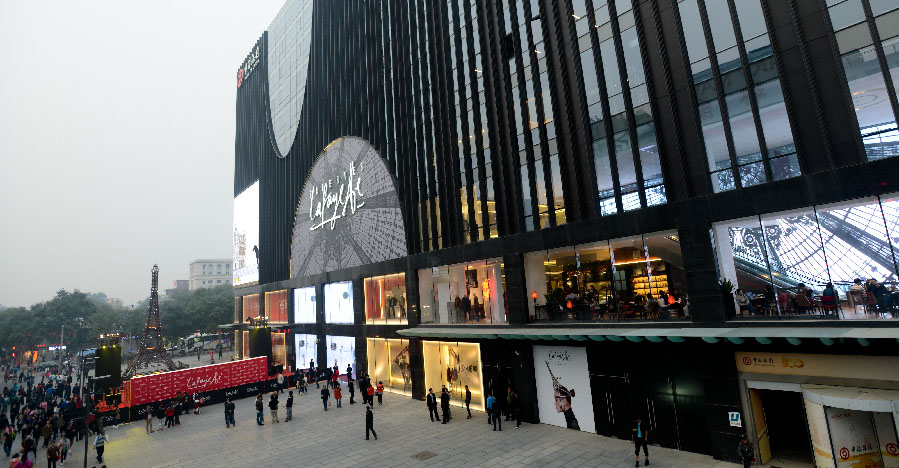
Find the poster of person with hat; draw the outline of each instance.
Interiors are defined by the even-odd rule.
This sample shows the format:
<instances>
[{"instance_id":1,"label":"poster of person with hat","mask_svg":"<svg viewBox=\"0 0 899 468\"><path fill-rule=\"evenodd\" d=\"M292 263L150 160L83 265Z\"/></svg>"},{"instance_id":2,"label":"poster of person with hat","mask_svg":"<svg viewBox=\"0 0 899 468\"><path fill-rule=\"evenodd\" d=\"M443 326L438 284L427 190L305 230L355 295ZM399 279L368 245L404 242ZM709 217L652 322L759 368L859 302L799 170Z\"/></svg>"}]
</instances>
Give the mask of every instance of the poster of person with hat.
<instances>
[{"instance_id":1,"label":"poster of person with hat","mask_svg":"<svg viewBox=\"0 0 899 468\"><path fill-rule=\"evenodd\" d=\"M582 347L548 346L533 346L539 417L541 422L571 429L595 432L595 425L586 350Z\"/></svg>"}]
</instances>

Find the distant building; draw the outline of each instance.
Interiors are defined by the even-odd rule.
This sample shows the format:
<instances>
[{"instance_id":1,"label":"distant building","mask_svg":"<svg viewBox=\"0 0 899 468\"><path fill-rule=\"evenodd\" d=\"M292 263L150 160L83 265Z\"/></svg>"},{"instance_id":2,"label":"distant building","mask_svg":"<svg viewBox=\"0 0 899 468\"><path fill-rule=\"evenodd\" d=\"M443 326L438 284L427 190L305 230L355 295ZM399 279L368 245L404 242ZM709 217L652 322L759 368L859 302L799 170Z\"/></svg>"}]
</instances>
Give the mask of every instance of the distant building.
<instances>
[{"instance_id":1,"label":"distant building","mask_svg":"<svg viewBox=\"0 0 899 468\"><path fill-rule=\"evenodd\" d=\"M184 294L188 293L190 289L189 287L190 281L188 280L174 280L173 283L173 288L165 289L165 294L162 300L170 300L175 298L180 294Z\"/></svg>"},{"instance_id":2,"label":"distant building","mask_svg":"<svg viewBox=\"0 0 899 468\"><path fill-rule=\"evenodd\" d=\"M230 284L231 280L231 259L198 259L189 264L189 291L193 291L198 289L217 286L224 284Z\"/></svg>"}]
</instances>

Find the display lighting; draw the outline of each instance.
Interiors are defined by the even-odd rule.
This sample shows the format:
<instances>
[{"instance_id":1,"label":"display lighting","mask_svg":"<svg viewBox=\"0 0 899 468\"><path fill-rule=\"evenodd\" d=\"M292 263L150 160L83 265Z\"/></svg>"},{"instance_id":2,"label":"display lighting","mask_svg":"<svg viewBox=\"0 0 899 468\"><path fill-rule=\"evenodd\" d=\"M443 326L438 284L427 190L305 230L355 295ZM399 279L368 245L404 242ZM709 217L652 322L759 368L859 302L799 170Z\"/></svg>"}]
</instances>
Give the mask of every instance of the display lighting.
<instances>
[{"instance_id":1,"label":"display lighting","mask_svg":"<svg viewBox=\"0 0 899 468\"><path fill-rule=\"evenodd\" d=\"M648 259L642 259L644 258L634 260L618 262L615 262L614 265L616 266L632 264L648 262L653 262L660 261L663 259L656 257L651 257Z\"/></svg>"},{"instance_id":2,"label":"display lighting","mask_svg":"<svg viewBox=\"0 0 899 468\"><path fill-rule=\"evenodd\" d=\"M268 325L268 318L263 316L258 316L249 318L249 322L251 326L258 328L267 327Z\"/></svg>"}]
</instances>

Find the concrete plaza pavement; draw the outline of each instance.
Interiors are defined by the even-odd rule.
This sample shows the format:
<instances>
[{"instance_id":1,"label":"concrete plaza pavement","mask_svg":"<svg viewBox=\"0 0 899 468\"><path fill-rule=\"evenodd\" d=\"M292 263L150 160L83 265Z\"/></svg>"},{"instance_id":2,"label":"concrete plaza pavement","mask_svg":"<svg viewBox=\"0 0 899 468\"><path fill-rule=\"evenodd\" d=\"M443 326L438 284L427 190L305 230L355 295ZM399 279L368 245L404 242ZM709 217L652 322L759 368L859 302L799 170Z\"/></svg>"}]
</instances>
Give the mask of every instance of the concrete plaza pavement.
<instances>
[{"instance_id":1,"label":"concrete plaza pavement","mask_svg":"<svg viewBox=\"0 0 899 468\"><path fill-rule=\"evenodd\" d=\"M430 422L424 402L399 394L385 393L383 406L374 406L374 427L380 439L365 440L364 405L348 405L348 393L344 391L344 407L324 409L314 385L308 395L298 395L295 389L294 421L284 423L286 392L281 396L280 423L273 423L266 404L264 427L255 425L254 399L248 398L236 401L236 427L225 429L222 403L203 408L201 415L189 414L181 417L182 426L148 434L142 421L107 429L111 442L107 445L104 463L111 467L282 467L305 466L334 467L464 467L487 466L596 467L633 467L633 443L542 424L526 424L517 430L513 421L504 422L502 432L493 432L484 412L472 411L473 419L466 419L464 409L452 407L454 418L446 425ZM739 465L717 461L708 456L650 446L651 466L673 468L704 467L725 468ZM66 466L81 466L83 450L80 444ZM87 466L100 466L91 447ZM41 449L38 466L46 466Z\"/></svg>"}]
</instances>

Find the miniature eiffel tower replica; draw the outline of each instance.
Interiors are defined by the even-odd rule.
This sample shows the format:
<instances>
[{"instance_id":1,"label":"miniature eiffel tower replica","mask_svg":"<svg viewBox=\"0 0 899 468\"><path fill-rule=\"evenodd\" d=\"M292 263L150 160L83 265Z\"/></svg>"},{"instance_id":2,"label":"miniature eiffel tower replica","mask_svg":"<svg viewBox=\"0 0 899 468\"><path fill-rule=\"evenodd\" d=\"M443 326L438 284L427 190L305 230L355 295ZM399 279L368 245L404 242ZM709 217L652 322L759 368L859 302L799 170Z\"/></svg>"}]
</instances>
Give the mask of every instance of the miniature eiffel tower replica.
<instances>
[{"instance_id":1,"label":"miniature eiffel tower replica","mask_svg":"<svg viewBox=\"0 0 899 468\"><path fill-rule=\"evenodd\" d=\"M132 378L141 370L153 367L164 367L167 371L179 369L167 353L162 342L158 295L158 276L159 270L158 265L153 265L151 291L145 327L142 335L138 352L129 364L122 377L125 380ZM151 369L155 371L164 369Z\"/></svg>"}]
</instances>

